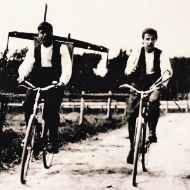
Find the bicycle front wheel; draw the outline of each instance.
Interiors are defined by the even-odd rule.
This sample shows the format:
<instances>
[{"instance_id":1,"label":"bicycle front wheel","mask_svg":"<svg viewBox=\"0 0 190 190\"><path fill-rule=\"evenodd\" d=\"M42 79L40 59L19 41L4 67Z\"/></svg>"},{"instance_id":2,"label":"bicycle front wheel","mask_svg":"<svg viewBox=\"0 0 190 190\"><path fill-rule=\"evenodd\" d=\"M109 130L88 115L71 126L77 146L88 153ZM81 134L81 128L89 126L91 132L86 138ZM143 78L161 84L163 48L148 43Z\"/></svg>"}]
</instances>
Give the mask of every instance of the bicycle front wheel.
<instances>
[{"instance_id":1,"label":"bicycle front wheel","mask_svg":"<svg viewBox=\"0 0 190 190\"><path fill-rule=\"evenodd\" d=\"M147 127L145 126L143 126L142 142L142 168L145 173L147 170L145 165L146 165L145 161L146 161L145 157L146 157L147 150L146 139L146 133Z\"/></svg>"},{"instance_id":2,"label":"bicycle front wheel","mask_svg":"<svg viewBox=\"0 0 190 190\"><path fill-rule=\"evenodd\" d=\"M22 184L25 184L26 182L26 178L29 167L29 164L32 158L33 153L33 149L34 143L36 132L36 128L35 121L34 123L35 118L32 114L29 120L26 132L24 145L23 146L22 158L21 165L21 170L20 179Z\"/></svg>"},{"instance_id":3,"label":"bicycle front wheel","mask_svg":"<svg viewBox=\"0 0 190 190\"><path fill-rule=\"evenodd\" d=\"M136 128L135 126L136 131L135 135L134 139L135 138L134 156L133 172L132 173L133 178L132 182L133 186L136 186L136 177L137 173L138 161L140 154L141 150L141 146L142 132L142 124L139 118L137 118L136 123Z\"/></svg>"}]
</instances>

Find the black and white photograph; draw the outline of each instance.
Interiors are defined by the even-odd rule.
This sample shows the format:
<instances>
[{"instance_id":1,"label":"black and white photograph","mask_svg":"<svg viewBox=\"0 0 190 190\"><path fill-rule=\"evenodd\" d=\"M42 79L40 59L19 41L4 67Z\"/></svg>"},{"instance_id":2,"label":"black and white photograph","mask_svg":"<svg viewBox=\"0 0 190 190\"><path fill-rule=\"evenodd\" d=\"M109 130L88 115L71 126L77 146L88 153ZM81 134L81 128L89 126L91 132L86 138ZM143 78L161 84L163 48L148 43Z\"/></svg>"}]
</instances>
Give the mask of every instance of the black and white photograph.
<instances>
[{"instance_id":1,"label":"black and white photograph","mask_svg":"<svg viewBox=\"0 0 190 190\"><path fill-rule=\"evenodd\" d=\"M190 182L190 80L190 0L184 0L57 0L0 0L0 21L1 25L0 34L0 190L61 190L136 190L190 190Z\"/></svg>"}]
</instances>

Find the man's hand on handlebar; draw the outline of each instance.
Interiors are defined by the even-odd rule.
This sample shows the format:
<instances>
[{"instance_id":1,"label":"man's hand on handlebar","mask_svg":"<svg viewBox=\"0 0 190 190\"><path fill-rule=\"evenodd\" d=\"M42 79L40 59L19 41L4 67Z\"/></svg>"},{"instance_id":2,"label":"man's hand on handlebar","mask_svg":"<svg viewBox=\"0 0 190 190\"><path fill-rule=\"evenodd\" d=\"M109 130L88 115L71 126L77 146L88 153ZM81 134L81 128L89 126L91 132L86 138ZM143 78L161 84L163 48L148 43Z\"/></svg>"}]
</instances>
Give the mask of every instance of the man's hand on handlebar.
<instances>
[{"instance_id":1,"label":"man's hand on handlebar","mask_svg":"<svg viewBox=\"0 0 190 190\"><path fill-rule=\"evenodd\" d=\"M25 77L21 76L20 75L17 79L17 81L19 84L23 82L25 79Z\"/></svg>"},{"instance_id":2,"label":"man's hand on handlebar","mask_svg":"<svg viewBox=\"0 0 190 190\"><path fill-rule=\"evenodd\" d=\"M160 92L159 90L154 90L150 95L149 100L150 102L154 102L155 101L159 98Z\"/></svg>"},{"instance_id":3,"label":"man's hand on handlebar","mask_svg":"<svg viewBox=\"0 0 190 190\"><path fill-rule=\"evenodd\" d=\"M52 84L56 86L56 87L60 87L65 88L65 84L62 82L52 81Z\"/></svg>"}]
</instances>

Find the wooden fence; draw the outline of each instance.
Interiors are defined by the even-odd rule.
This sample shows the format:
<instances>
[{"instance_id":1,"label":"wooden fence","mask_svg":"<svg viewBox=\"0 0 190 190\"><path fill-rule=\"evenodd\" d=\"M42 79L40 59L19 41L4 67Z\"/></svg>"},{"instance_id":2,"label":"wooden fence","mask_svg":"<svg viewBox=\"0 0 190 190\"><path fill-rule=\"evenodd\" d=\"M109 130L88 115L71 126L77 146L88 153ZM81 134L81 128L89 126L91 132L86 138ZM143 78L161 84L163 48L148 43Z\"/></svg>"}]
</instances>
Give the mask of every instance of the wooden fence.
<instances>
[{"instance_id":1,"label":"wooden fence","mask_svg":"<svg viewBox=\"0 0 190 190\"><path fill-rule=\"evenodd\" d=\"M123 110L123 114L125 117L126 113L126 109L127 107L126 100L129 96L129 94L124 94L112 93L110 90L109 93L102 93L94 94L96 93L88 94L90 93L86 94L84 91L80 94L65 94L63 101L61 105L61 110L70 109L74 110L79 109L80 111L80 115L79 124L82 124L85 112L88 112L88 109L93 109L106 110L106 116L107 118L111 118L113 111L116 112L119 110ZM21 94L22 95L16 94L0 94L1 110L1 115L0 132L2 131L3 119L4 117L5 119L5 113L7 109L8 111L10 107L21 106L22 106L22 102L24 99L25 95ZM182 100L184 101L179 101L175 103L174 101L161 101L161 103L160 108L166 112L170 111L171 110L183 110L186 112L190 111L189 110L190 100Z\"/></svg>"}]
</instances>

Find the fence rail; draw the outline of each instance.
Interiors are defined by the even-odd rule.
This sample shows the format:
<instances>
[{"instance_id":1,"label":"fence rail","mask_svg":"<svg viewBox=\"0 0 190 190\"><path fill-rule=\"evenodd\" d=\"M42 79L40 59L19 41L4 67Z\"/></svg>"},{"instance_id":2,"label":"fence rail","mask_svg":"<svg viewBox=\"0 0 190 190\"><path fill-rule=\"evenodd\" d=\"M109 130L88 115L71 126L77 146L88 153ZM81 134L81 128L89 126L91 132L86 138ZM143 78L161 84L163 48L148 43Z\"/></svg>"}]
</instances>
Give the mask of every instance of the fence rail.
<instances>
[{"instance_id":1,"label":"fence rail","mask_svg":"<svg viewBox=\"0 0 190 190\"><path fill-rule=\"evenodd\" d=\"M172 109L185 109L188 113L188 111L190 108L190 101L183 100L183 101L178 102L179 107L172 101L161 101L161 103L160 108L165 110ZM86 102L85 100L85 105L84 107L88 109L88 108L93 109L106 109L107 107L107 102ZM64 108L72 108L70 109L80 108L81 104L81 102L77 101L79 102L62 102L61 107ZM126 105L126 103L124 102L111 102L111 106L110 104L111 109L115 109L116 108L121 109L125 109ZM7 103L8 107L21 107L22 105L22 103Z\"/></svg>"},{"instance_id":2,"label":"fence rail","mask_svg":"<svg viewBox=\"0 0 190 190\"><path fill-rule=\"evenodd\" d=\"M83 90L82 94L65 94L61 105L61 109L67 109L69 108L75 110L76 108L81 110L80 111L80 115L79 124L81 124L82 123L85 112L85 110L88 111L88 109L94 109L107 110L107 115L106 113L107 118L111 118L111 110L115 109L116 113L119 109L123 110L123 114L126 115L126 111L127 107L126 100L129 96L129 94L124 94L112 93L111 91L108 93L96 93L86 94ZM0 94L1 110L1 121L5 118L6 110L10 108L11 107L18 107L22 106L22 102L24 99L25 95L23 94L2 94L4 93ZM188 112L190 107L190 100L184 100L182 101L178 101L177 104L173 101L161 101L161 103L160 108L166 112L167 112L171 109L172 110L182 109ZM0 125L0 132L2 131L2 127L3 123L1 122Z\"/></svg>"}]
</instances>

